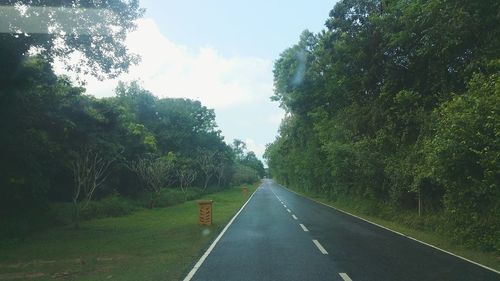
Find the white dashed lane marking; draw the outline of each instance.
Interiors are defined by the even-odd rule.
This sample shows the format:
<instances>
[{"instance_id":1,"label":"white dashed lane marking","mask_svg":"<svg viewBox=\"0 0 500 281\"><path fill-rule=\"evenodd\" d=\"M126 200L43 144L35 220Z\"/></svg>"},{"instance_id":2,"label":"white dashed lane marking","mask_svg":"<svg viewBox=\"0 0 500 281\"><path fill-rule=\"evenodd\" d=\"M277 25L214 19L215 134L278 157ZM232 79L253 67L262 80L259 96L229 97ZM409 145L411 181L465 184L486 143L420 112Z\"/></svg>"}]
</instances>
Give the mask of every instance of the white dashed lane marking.
<instances>
[{"instance_id":1,"label":"white dashed lane marking","mask_svg":"<svg viewBox=\"0 0 500 281\"><path fill-rule=\"evenodd\" d=\"M314 244L315 244L322 254L327 255L325 254L329 254L328 253L324 247L320 244L318 240L312 240Z\"/></svg>"},{"instance_id":2,"label":"white dashed lane marking","mask_svg":"<svg viewBox=\"0 0 500 281\"><path fill-rule=\"evenodd\" d=\"M344 281L352 281L352 279L345 273L339 273L339 274Z\"/></svg>"}]
</instances>

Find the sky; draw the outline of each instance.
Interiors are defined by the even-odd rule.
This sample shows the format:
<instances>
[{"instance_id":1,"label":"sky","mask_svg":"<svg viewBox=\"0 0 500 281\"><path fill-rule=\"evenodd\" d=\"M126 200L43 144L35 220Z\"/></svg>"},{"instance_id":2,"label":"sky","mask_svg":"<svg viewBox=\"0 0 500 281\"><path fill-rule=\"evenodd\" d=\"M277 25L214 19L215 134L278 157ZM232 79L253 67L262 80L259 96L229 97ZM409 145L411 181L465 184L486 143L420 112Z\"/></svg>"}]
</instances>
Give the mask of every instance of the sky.
<instances>
[{"instance_id":1,"label":"sky","mask_svg":"<svg viewBox=\"0 0 500 281\"><path fill-rule=\"evenodd\" d=\"M312 1L300 0L255 0L251 1L219 0L162 0L141 0L141 6L146 9L144 17L137 22L137 29L128 35L126 43L131 52L138 54L143 58L139 64L130 68L128 73L114 80L99 81L93 78L87 78L87 93L100 97L111 96L118 81L126 81L139 80L143 87L159 97L180 97L200 100L204 106L215 109L216 121L227 143L236 138L245 141L248 149L254 151L261 160L266 144L274 141L284 112L277 103L269 100L273 93L273 63L285 49L298 42L300 33L306 29L316 33L324 28L324 23L336 1L316 0Z\"/></svg>"}]
</instances>

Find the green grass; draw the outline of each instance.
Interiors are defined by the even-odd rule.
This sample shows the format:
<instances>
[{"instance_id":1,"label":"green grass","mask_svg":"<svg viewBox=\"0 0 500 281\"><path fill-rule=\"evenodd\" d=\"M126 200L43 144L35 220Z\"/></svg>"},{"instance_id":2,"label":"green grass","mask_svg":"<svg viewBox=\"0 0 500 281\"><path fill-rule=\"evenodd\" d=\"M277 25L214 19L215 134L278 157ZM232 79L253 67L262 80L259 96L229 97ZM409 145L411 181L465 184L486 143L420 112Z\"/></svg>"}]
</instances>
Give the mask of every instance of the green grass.
<instances>
[{"instance_id":1,"label":"green grass","mask_svg":"<svg viewBox=\"0 0 500 281\"><path fill-rule=\"evenodd\" d=\"M184 276L197 258L247 199L242 194L241 188L233 188L220 192L210 194L202 198L214 200L213 211L213 225L209 227L198 226L198 209L196 201L190 201L174 206L149 210L141 210L122 217L97 219L83 222L78 231L69 226L52 228L30 236L22 241L0 246L0 280L51 280L56 279L75 280L179 280ZM252 185L249 190L253 192L257 185Z\"/></svg>"},{"instance_id":2,"label":"green grass","mask_svg":"<svg viewBox=\"0 0 500 281\"><path fill-rule=\"evenodd\" d=\"M316 193L306 192L294 190L296 192L310 198L341 210L355 215L367 220L401 233L445 250L468 259L492 268L496 270L500 270L500 256L492 252L485 252L468 248L463 245L455 243L448 238L439 233L429 230L423 230L412 228L395 221L381 218L374 215L368 215L365 210L367 206L361 206L362 202L355 201L332 201ZM404 219L405 214L400 214L400 219ZM406 219L411 219L411 216L407 216Z\"/></svg>"},{"instance_id":3,"label":"green grass","mask_svg":"<svg viewBox=\"0 0 500 281\"><path fill-rule=\"evenodd\" d=\"M10 217L0 216L0 244L10 243L10 240L18 240L37 232L53 227L69 225L73 223L74 207L72 203L68 202L62 203L51 203L46 210L41 209L35 210L31 210L27 213L22 213L14 217ZM111 194L106 197L91 201L86 208L81 210L80 215L80 220L83 221L101 218L125 216L141 209L149 208L150 204L150 192L145 192L127 197L117 194ZM156 202L155 207L167 207L179 204L189 200L197 199L215 191L211 189L205 192L201 189L192 187L185 193L177 188L164 188Z\"/></svg>"}]
</instances>

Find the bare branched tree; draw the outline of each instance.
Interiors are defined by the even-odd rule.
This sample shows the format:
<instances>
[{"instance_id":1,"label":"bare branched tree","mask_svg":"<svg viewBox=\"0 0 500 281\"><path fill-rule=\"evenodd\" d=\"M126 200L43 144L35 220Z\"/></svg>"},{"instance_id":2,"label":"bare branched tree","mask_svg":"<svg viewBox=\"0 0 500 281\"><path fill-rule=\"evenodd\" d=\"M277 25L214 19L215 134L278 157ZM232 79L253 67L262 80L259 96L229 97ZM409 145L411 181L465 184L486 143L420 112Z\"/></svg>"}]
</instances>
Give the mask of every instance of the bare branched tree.
<instances>
[{"instance_id":1,"label":"bare branched tree","mask_svg":"<svg viewBox=\"0 0 500 281\"><path fill-rule=\"evenodd\" d=\"M150 193L150 208L154 208L154 206L161 193L162 188L171 183L173 166L171 162L167 160L159 158L154 160L142 158L138 160L130 162L128 164L129 169L136 173Z\"/></svg>"},{"instance_id":2,"label":"bare branched tree","mask_svg":"<svg viewBox=\"0 0 500 281\"><path fill-rule=\"evenodd\" d=\"M190 169L181 169L177 171L177 174L181 191L185 194L187 200L187 192L188 188L196 178L197 174L196 170Z\"/></svg>"},{"instance_id":3,"label":"bare branched tree","mask_svg":"<svg viewBox=\"0 0 500 281\"><path fill-rule=\"evenodd\" d=\"M198 149L198 156L197 161L199 165L201 171L202 171L205 178L204 183L203 190L207 190L206 189L211 178L214 174L215 170L215 158L216 152L214 151Z\"/></svg>"},{"instance_id":4,"label":"bare branched tree","mask_svg":"<svg viewBox=\"0 0 500 281\"><path fill-rule=\"evenodd\" d=\"M96 190L100 188L108 176L109 175L108 171L113 160L108 160L102 157L99 152L88 149L84 149L84 150L76 154L75 158L70 163L74 178L74 183L73 198L72 198L74 209L74 218L75 228L79 228L80 211L86 208L91 200Z\"/></svg>"}]
</instances>

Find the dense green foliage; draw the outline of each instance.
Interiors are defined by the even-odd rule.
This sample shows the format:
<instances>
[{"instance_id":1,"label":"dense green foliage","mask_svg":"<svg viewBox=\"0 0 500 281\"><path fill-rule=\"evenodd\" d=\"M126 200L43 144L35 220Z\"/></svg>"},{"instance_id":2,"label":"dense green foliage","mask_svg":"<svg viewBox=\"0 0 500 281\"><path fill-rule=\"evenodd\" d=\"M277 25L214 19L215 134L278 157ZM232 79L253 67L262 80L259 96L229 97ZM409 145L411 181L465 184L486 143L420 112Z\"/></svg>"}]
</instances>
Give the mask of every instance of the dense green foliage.
<instances>
[{"instance_id":1,"label":"dense green foliage","mask_svg":"<svg viewBox=\"0 0 500 281\"><path fill-rule=\"evenodd\" d=\"M500 22L498 1L475 1L435 0L409 1L345 0L338 3L331 12L324 31L318 34L303 31L299 43L282 52L274 67L275 93L273 97L288 113L282 122L278 138L267 147L266 154L271 175L286 185L306 191L319 192L332 199L355 200L374 203L372 208L411 211L434 220L432 227L469 246L500 252L500 111Z\"/></svg>"},{"instance_id":2,"label":"dense green foliage","mask_svg":"<svg viewBox=\"0 0 500 281\"><path fill-rule=\"evenodd\" d=\"M24 76L30 83L24 84L27 89L17 92L11 91L2 93L0 126L2 131L0 138L2 156L1 161L0 192L2 217L19 218L19 216L29 217L47 207L49 202L71 201L74 183L70 163L73 157L86 147L101 152L104 158L113 159L109 175L102 188L96 192L97 199L116 192L122 195L137 197L143 193L146 185L128 166L128 162L143 158L170 158L174 167L162 177L168 178L161 187L179 188L178 170L190 169L197 172L190 186L204 186L206 179L199 162L200 155L207 154L211 155L204 164L206 170L211 176L206 184L215 188L255 181L259 176L260 171L255 163L262 165L253 152L249 152L240 160L231 147L225 143L216 126L214 112L195 101L184 99L159 99L134 83L128 85L122 84L117 88L115 97L99 99L84 94L84 89L72 86L64 77L56 77L45 62L37 58L26 59L24 68L34 74Z\"/></svg>"},{"instance_id":3,"label":"dense green foliage","mask_svg":"<svg viewBox=\"0 0 500 281\"><path fill-rule=\"evenodd\" d=\"M150 206L164 206L164 197L175 192L161 193L166 188L182 190L184 200L192 197L191 187L199 187L204 192L255 181L263 175L263 166L253 152L247 152L244 146L239 148L226 144L215 121L215 113L197 101L186 99L158 98L135 82L119 84L112 98L95 98L81 86L76 86L66 77L57 76L52 69L54 60L70 56L72 52L79 52L87 63L78 62L70 68L99 76L113 76L127 69L135 60L134 54L128 54L123 44L126 32L134 28L133 22L142 12L135 1L75 1L67 2L68 7L102 8L115 13L116 21L112 23L106 16L99 25L110 30L105 37L97 31L83 34L59 33L41 35L29 34L15 26L17 21L13 19L12 33L0 33L0 184L0 222L4 225L7 220L16 224L29 225L57 202L75 202L75 220L81 214L83 218L101 216L98 213L126 213L119 200L109 199L95 216L90 213L101 205L91 201L109 196L126 196L140 202L148 190L151 194ZM87 175L94 160L104 161L103 170L96 181ZM6 4L56 6L60 1L8 1ZM147 177L142 176L132 163L147 163L143 170ZM149 182L150 176L159 170L155 183ZM160 169L154 170L152 163L160 163ZM83 162L78 160L89 156L93 159ZM107 205L112 206L109 212L105 210ZM82 174L77 177L77 167Z\"/></svg>"}]
</instances>

